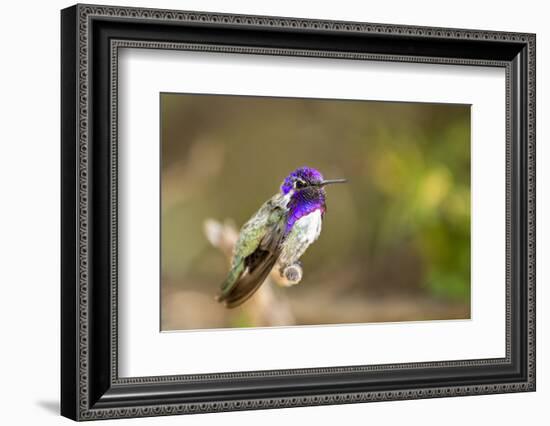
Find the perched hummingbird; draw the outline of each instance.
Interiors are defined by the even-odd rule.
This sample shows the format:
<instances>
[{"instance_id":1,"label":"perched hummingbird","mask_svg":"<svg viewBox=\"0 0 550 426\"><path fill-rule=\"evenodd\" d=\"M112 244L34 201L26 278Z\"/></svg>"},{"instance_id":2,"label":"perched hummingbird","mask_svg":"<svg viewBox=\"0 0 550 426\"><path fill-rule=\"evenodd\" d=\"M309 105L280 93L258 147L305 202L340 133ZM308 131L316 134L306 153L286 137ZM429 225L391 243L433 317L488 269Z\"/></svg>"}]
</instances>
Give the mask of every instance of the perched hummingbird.
<instances>
[{"instance_id":1,"label":"perched hummingbird","mask_svg":"<svg viewBox=\"0 0 550 426\"><path fill-rule=\"evenodd\" d=\"M259 287L276 264L281 274L288 267L297 263L306 250L320 235L323 217L326 210L325 197L326 199L325 186L334 183L345 183L345 179L325 180L320 172L313 168L301 167L289 174L283 182L278 193L262 205L259 209L242 227L234 249L230 272L221 287L217 300L224 303L226 307L231 308L239 306L251 297Z\"/></svg>"}]
</instances>

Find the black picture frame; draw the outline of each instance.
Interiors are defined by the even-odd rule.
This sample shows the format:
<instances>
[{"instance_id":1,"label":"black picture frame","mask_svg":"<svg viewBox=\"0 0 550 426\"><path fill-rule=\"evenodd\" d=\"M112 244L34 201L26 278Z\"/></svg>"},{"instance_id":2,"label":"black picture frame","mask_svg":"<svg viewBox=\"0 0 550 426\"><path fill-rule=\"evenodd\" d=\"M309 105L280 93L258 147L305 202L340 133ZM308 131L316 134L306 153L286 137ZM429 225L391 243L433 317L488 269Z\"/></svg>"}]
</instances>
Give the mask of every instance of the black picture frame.
<instances>
[{"instance_id":1,"label":"black picture frame","mask_svg":"<svg viewBox=\"0 0 550 426\"><path fill-rule=\"evenodd\" d=\"M62 223L61 342L61 414L75 420L83 420L286 407L528 391L535 391L535 34L300 19L86 5L76 5L61 11L61 100ZM506 69L506 230L506 345L505 358L364 366L328 366L324 368L178 376L119 378L117 367L117 152L116 139L117 49L125 46L164 49L191 49L274 55L291 55L364 60L493 66Z\"/></svg>"}]
</instances>

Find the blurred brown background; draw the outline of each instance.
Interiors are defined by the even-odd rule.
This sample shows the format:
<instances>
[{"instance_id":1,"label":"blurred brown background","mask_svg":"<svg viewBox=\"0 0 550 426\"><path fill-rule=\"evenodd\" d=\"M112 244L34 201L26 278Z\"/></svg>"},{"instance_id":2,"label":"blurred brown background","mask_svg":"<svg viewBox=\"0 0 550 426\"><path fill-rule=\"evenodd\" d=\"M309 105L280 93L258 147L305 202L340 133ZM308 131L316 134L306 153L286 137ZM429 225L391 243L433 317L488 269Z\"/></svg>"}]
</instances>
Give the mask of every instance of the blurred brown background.
<instances>
[{"instance_id":1,"label":"blurred brown background","mask_svg":"<svg viewBox=\"0 0 550 426\"><path fill-rule=\"evenodd\" d=\"M161 94L162 230L161 330L209 328L447 319L470 318L470 107L462 105L404 103L175 94ZM326 178L345 177L350 183L327 188L327 210L320 239L302 256L304 275L301 284L284 289L270 278L259 294L237 309L227 310L213 299L229 268L224 244L231 241L233 229L237 229L274 193L288 172L305 165L319 169Z\"/></svg>"}]
</instances>

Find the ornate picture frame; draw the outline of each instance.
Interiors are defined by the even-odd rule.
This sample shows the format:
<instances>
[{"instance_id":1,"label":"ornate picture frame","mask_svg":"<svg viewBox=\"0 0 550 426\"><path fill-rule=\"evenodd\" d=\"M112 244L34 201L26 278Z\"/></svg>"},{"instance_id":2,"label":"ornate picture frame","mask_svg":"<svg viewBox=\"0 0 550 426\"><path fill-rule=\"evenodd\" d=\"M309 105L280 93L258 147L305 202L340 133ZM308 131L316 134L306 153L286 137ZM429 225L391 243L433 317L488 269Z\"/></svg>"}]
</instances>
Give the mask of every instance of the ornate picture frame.
<instances>
[{"instance_id":1,"label":"ornate picture frame","mask_svg":"<svg viewBox=\"0 0 550 426\"><path fill-rule=\"evenodd\" d=\"M62 179L61 386L61 414L75 420L84 420L257 409L529 391L535 391L535 34L345 22L87 5L77 5L61 11L62 101L61 143ZM506 213L506 284L506 357L463 360L290 369L142 377L118 377L118 241L117 128L118 52L122 47L140 49L187 50L229 53L395 62L499 67L506 72Z\"/></svg>"}]
</instances>

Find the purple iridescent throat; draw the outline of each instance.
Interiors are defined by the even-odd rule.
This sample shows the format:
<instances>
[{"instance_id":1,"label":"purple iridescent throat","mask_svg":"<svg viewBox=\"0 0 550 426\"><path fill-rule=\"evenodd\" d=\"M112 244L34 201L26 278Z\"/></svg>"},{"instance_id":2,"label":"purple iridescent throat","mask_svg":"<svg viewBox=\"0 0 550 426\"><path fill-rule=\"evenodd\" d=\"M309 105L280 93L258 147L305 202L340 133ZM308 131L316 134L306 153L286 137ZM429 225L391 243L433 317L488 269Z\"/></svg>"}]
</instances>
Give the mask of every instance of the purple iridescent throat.
<instances>
[{"instance_id":1,"label":"purple iridescent throat","mask_svg":"<svg viewBox=\"0 0 550 426\"><path fill-rule=\"evenodd\" d=\"M324 189L320 188L311 188L312 192L308 189L295 192L292 196L288 204L289 211L287 220L286 233L289 233L296 221L305 216L318 210L320 210L323 215L326 209Z\"/></svg>"},{"instance_id":2,"label":"purple iridescent throat","mask_svg":"<svg viewBox=\"0 0 550 426\"><path fill-rule=\"evenodd\" d=\"M295 189L295 183L296 179L311 183L314 182L323 182L323 175L318 170L308 167L302 167L297 169L286 178L281 187L282 193L286 195L291 191L295 190L290 199L287 205L289 210L287 219L286 232L288 234L296 222L301 218L319 209L323 214L326 210L325 197L325 192L323 188L319 186L308 186L302 189Z\"/></svg>"}]
</instances>

